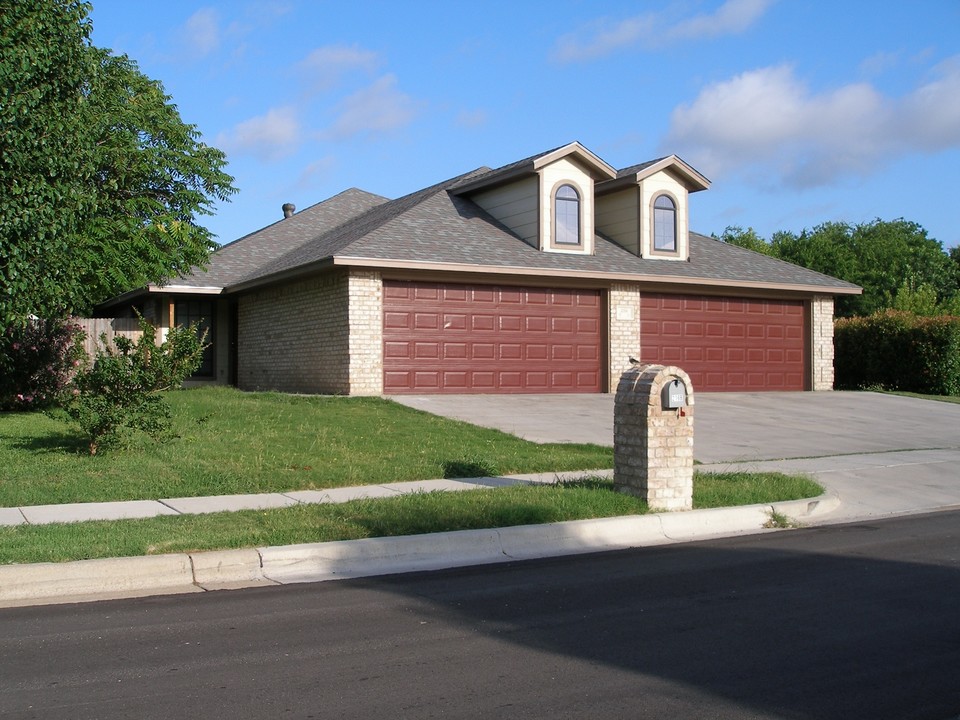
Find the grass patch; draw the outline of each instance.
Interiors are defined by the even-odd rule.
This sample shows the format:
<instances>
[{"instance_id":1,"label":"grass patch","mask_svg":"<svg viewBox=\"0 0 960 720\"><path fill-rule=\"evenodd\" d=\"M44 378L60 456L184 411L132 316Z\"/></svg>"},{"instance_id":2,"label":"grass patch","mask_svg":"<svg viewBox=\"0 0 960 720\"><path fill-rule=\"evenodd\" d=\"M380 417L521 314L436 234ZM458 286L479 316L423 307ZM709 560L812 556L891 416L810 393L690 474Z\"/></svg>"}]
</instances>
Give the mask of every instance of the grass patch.
<instances>
[{"instance_id":1,"label":"grass patch","mask_svg":"<svg viewBox=\"0 0 960 720\"><path fill-rule=\"evenodd\" d=\"M818 496L824 491L821 485L804 476L789 475L777 472L749 473L744 472L702 473L695 472L693 504L696 509L748 505L796 500Z\"/></svg>"},{"instance_id":2,"label":"grass patch","mask_svg":"<svg viewBox=\"0 0 960 720\"><path fill-rule=\"evenodd\" d=\"M960 396L954 395L938 395L924 394L900 391L894 391L878 390L874 392L881 392L885 394L889 394L915 398L956 404L960 404Z\"/></svg>"},{"instance_id":3,"label":"grass patch","mask_svg":"<svg viewBox=\"0 0 960 720\"><path fill-rule=\"evenodd\" d=\"M421 479L608 468L613 464L613 449L594 445L538 444L504 433L424 413L381 398L360 397L294 396L272 393L242 393L227 387L189 389L167 395L174 418L175 440L160 445L143 436L132 436L123 449L92 457L85 454L85 443L65 424L38 413L0 413L0 507L136 499L152 499L329 488Z\"/></svg>"},{"instance_id":4,"label":"grass patch","mask_svg":"<svg viewBox=\"0 0 960 720\"><path fill-rule=\"evenodd\" d=\"M386 499L360 500L342 504L302 505L291 508L106 522L0 527L0 564L72 560L279 545L510 526L647 513L644 501L615 491L611 481L594 479L552 485L516 486L486 490L421 493ZM805 478L771 473L696 473L694 484L694 505L700 508L771 502L815 496L823 492L819 485Z\"/></svg>"}]
</instances>

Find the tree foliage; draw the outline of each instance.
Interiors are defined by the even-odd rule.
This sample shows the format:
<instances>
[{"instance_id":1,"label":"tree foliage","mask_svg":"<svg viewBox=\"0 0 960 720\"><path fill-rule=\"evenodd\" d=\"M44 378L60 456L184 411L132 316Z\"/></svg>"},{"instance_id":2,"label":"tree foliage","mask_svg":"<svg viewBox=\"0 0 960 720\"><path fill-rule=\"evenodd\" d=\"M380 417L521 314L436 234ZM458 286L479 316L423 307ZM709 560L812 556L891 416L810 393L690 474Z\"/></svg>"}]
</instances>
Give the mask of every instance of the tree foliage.
<instances>
[{"instance_id":1,"label":"tree foliage","mask_svg":"<svg viewBox=\"0 0 960 720\"><path fill-rule=\"evenodd\" d=\"M75 0L34 0L28 3L0 0L0 147L0 324L22 323L27 316L55 317L87 311L92 304L128 289L163 280L204 262L214 246L210 232L198 223L199 216L211 214L216 201L226 200L234 191L223 152L204 144L196 127L185 122L160 84L142 74L132 60L90 45L89 4Z\"/></svg>"},{"instance_id":2,"label":"tree foliage","mask_svg":"<svg viewBox=\"0 0 960 720\"><path fill-rule=\"evenodd\" d=\"M931 305L928 296L932 287L936 297L931 307L951 308L960 287L960 257L957 253L947 254L939 241L928 237L926 230L916 223L902 219L888 221L878 220L855 225L839 222L828 222L797 234L782 231L775 233L770 242L763 241L752 230L746 231L736 227L727 228L721 240L759 251L780 259L860 285L863 289L863 295L838 297L836 304L837 316L867 315L895 306L898 293L922 292L923 297L904 297L900 303L921 306Z\"/></svg>"}]
</instances>

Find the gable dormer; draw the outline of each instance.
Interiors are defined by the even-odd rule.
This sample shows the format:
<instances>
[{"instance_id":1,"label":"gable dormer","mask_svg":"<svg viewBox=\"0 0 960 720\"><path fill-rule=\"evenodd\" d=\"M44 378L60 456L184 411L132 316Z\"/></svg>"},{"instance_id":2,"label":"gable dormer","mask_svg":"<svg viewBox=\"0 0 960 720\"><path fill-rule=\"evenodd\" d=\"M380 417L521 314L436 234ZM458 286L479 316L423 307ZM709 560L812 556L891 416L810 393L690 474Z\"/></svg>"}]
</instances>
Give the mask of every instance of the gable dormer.
<instances>
[{"instance_id":1,"label":"gable dormer","mask_svg":"<svg viewBox=\"0 0 960 720\"><path fill-rule=\"evenodd\" d=\"M616 179L598 183L596 190L596 229L619 245L643 258L679 261L686 261L689 257L689 194L709 188L710 183L704 176L675 155L663 158L619 171Z\"/></svg>"},{"instance_id":2,"label":"gable dormer","mask_svg":"<svg viewBox=\"0 0 960 720\"><path fill-rule=\"evenodd\" d=\"M552 151L520 161L491 172L457 189L457 194L465 195L533 247L545 252L594 254L595 183L616 178L616 170L578 143L574 142Z\"/></svg>"}]
</instances>

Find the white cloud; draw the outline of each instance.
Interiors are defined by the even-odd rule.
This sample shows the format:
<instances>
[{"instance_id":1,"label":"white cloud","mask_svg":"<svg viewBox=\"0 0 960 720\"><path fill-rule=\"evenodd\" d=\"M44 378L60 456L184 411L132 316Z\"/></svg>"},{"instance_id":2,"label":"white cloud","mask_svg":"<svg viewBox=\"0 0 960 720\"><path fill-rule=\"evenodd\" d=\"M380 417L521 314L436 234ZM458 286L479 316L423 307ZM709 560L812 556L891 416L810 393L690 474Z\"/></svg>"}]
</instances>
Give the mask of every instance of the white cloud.
<instances>
[{"instance_id":1,"label":"white cloud","mask_svg":"<svg viewBox=\"0 0 960 720\"><path fill-rule=\"evenodd\" d=\"M338 118L324 135L336 138L343 138L365 133L378 133L390 131L409 124L417 114L418 108L414 99L396 88L397 80L394 75L389 74L380 78L370 86L361 90L346 98L338 107Z\"/></svg>"},{"instance_id":2,"label":"white cloud","mask_svg":"<svg viewBox=\"0 0 960 720\"><path fill-rule=\"evenodd\" d=\"M716 12L709 14L702 14L676 24L666 29L667 40L697 40L729 35L739 34L745 31L763 15L774 0L727 0Z\"/></svg>"},{"instance_id":3,"label":"white cloud","mask_svg":"<svg viewBox=\"0 0 960 720\"><path fill-rule=\"evenodd\" d=\"M298 63L299 70L306 76L313 90L319 92L334 86L345 74L354 71L374 72L381 62L378 54L355 45L351 46L334 45L316 48L308 56Z\"/></svg>"},{"instance_id":4,"label":"white cloud","mask_svg":"<svg viewBox=\"0 0 960 720\"><path fill-rule=\"evenodd\" d=\"M461 110L457 115L455 121L457 126L468 128L473 128L487 125L489 118L488 114L485 110L479 109L477 110Z\"/></svg>"},{"instance_id":5,"label":"white cloud","mask_svg":"<svg viewBox=\"0 0 960 720\"><path fill-rule=\"evenodd\" d=\"M960 145L960 56L938 66L935 77L904 97L886 97L870 84L856 83L816 94L796 77L792 66L777 66L743 73L729 80L706 87L693 102L676 108L672 113L670 130L661 150L682 154L712 178L725 173L742 173L769 185L785 185L799 188L828 185L839 177L867 174L899 156L917 152L933 152Z\"/></svg>"},{"instance_id":6,"label":"white cloud","mask_svg":"<svg viewBox=\"0 0 960 720\"><path fill-rule=\"evenodd\" d=\"M308 164L301 172L295 187L301 190L312 188L327 178L336 165L336 159L331 156L327 156Z\"/></svg>"},{"instance_id":7,"label":"white cloud","mask_svg":"<svg viewBox=\"0 0 960 720\"><path fill-rule=\"evenodd\" d=\"M588 60L608 55L622 48L637 45L649 51L680 41L692 41L712 38L744 32L762 16L775 0L726 0L715 12L698 15L672 24L666 13L648 13L614 22L604 19L596 21L578 32L566 35L558 39L553 55L554 59L563 62Z\"/></svg>"},{"instance_id":8,"label":"white cloud","mask_svg":"<svg viewBox=\"0 0 960 720\"><path fill-rule=\"evenodd\" d=\"M218 136L217 144L227 150L239 153L252 155L267 161L280 159L290 154L295 150L301 139L300 125L293 107L283 107L270 109L265 115L251 118L238 124L231 130Z\"/></svg>"},{"instance_id":9,"label":"white cloud","mask_svg":"<svg viewBox=\"0 0 960 720\"><path fill-rule=\"evenodd\" d=\"M185 23L180 34L181 41L189 53L198 57L204 57L214 52L219 48L221 40L219 26L219 18L216 10L212 8L202 8L193 14Z\"/></svg>"}]
</instances>

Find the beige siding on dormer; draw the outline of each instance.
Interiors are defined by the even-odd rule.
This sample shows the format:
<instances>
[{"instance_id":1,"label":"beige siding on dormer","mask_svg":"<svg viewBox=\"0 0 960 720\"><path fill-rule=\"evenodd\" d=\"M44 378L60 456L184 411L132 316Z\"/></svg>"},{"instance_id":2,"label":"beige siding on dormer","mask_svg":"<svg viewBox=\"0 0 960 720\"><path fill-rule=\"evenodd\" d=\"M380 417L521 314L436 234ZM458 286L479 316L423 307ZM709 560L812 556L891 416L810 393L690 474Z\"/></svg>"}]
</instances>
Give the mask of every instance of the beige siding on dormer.
<instances>
[{"instance_id":1,"label":"beige siding on dormer","mask_svg":"<svg viewBox=\"0 0 960 720\"><path fill-rule=\"evenodd\" d=\"M639 240L639 221L641 213L638 206L639 198L639 192L637 186L631 186L620 191L596 198L596 230L601 233L628 251L640 255Z\"/></svg>"},{"instance_id":2,"label":"beige siding on dormer","mask_svg":"<svg viewBox=\"0 0 960 720\"><path fill-rule=\"evenodd\" d=\"M472 195L470 199L529 244L535 247L539 245L538 228L538 198L539 186L537 177L529 177L522 180Z\"/></svg>"},{"instance_id":3,"label":"beige siding on dormer","mask_svg":"<svg viewBox=\"0 0 960 720\"><path fill-rule=\"evenodd\" d=\"M686 261L689 255L688 214L688 193L686 187L669 173L661 171L639 182L640 194L641 257ZM657 195L665 192L674 199L677 205L677 230L679 251L676 255L653 252L653 203Z\"/></svg>"},{"instance_id":4,"label":"beige siding on dormer","mask_svg":"<svg viewBox=\"0 0 960 720\"><path fill-rule=\"evenodd\" d=\"M540 169L540 189L542 200L540 211L540 248L546 251L585 254L593 254L594 202L594 181L590 174L578 163L568 158L562 158ZM568 248L555 245L552 238L553 226L553 193L558 186L567 182L575 187L580 195L581 229L582 245Z\"/></svg>"}]
</instances>

